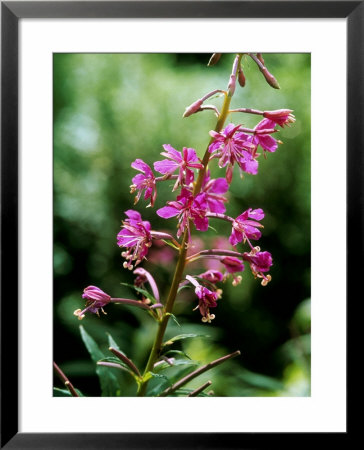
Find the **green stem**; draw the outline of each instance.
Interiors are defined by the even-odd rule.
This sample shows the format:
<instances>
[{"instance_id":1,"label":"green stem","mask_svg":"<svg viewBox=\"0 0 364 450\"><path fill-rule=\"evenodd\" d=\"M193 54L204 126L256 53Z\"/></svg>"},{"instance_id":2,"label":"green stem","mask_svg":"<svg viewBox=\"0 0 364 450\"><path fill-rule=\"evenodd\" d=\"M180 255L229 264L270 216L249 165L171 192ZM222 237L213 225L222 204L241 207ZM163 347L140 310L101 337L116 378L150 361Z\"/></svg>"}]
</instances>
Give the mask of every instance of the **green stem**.
<instances>
[{"instance_id":1,"label":"green stem","mask_svg":"<svg viewBox=\"0 0 364 450\"><path fill-rule=\"evenodd\" d=\"M185 262L187 250L188 230L186 229L183 236L180 252L171 286L162 318L160 319L157 332L149 358L144 372L143 377L149 372L153 370L154 365L161 352L163 339L164 335L173 306L177 293L179 284L182 278L183 271L185 266ZM146 391L148 380L140 383L137 394L139 396L144 396Z\"/></svg>"},{"instance_id":2,"label":"green stem","mask_svg":"<svg viewBox=\"0 0 364 450\"><path fill-rule=\"evenodd\" d=\"M179 250L179 256L165 307L161 318L159 322L157 331L148 361L144 371L143 379L148 372L153 370L154 365L160 354L164 336L176 297L180 281L181 281L186 261L188 238L188 230L186 229L183 235L181 246ZM229 113L230 104L233 93L229 91L225 94L223 106L215 128L215 132L220 132L224 125L226 119ZM208 149L212 141L211 138L202 161L204 167L200 171L194 188L193 195L195 196L200 192L202 184L207 168L210 156ZM138 387L137 396L145 396L148 380L142 380ZM239 68L242 55L239 53L237 64L234 64L235 77Z\"/></svg>"}]
</instances>

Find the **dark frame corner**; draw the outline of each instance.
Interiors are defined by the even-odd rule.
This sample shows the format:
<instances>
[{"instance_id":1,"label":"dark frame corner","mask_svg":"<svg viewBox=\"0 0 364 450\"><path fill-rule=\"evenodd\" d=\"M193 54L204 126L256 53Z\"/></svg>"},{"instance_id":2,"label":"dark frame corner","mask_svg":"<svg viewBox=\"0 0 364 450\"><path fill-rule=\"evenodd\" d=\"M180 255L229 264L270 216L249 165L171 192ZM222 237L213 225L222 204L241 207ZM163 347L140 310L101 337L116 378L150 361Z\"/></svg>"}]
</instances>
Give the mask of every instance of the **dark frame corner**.
<instances>
[{"instance_id":1,"label":"dark frame corner","mask_svg":"<svg viewBox=\"0 0 364 450\"><path fill-rule=\"evenodd\" d=\"M12 318L17 317L18 255L18 70L18 23L21 18L131 18L135 17L154 18L230 18L234 17L259 18L347 18L347 180L347 299L354 299L354 275L363 268L362 252L364 197L363 187L364 109L364 1L239 1L115 1L30 2L14 1L1 2L1 61L2 65L1 86L2 90L1 117L1 295L1 384L1 448L18 449L43 449L152 448L257 448L268 447L282 438L279 434L229 433L166 434L156 433L140 433L136 434L116 433L108 434L106 439L103 433L89 434L40 434L18 433L18 393L18 366L18 356L16 351L18 339L18 324L8 318L5 302L11 299ZM285 436L286 445L303 445L309 442L310 434L288 435ZM336 442L347 443L349 432L333 434ZM315 434L315 442L327 441L327 434ZM11 348L4 342L13 342Z\"/></svg>"}]
</instances>

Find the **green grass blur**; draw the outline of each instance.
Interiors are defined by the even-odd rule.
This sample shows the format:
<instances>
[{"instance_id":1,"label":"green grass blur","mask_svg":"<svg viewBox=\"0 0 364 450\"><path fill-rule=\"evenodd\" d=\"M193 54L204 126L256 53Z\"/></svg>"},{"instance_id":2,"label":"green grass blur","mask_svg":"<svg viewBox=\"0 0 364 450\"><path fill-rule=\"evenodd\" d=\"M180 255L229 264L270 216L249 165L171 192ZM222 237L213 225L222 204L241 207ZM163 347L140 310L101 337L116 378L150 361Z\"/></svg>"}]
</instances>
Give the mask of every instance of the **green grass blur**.
<instances>
[{"instance_id":1,"label":"green grass blur","mask_svg":"<svg viewBox=\"0 0 364 450\"><path fill-rule=\"evenodd\" d=\"M195 148L201 158L209 140L208 132L215 127L216 118L210 110L182 119L184 108L211 90L226 88L234 55L223 55L217 66L205 67L210 55L185 54L54 54L54 359L77 387L87 395L97 396L100 392L95 367L81 341L78 321L72 314L74 310L83 306L82 291L88 285L96 285L114 297L135 297L134 292L119 283L133 283L133 274L124 269L116 239L126 209L137 209L155 230L175 230L175 221L160 219L154 211L174 197L167 183L159 187L155 208L146 208L143 199L134 207L130 190L131 178L137 173L129 165L138 157L150 164L161 159L162 144L170 144L180 151L183 146ZM293 108L297 123L281 130L274 136L284 142L275 153L259 159L259 172L257 176L247 175L241 180L236 167L229 194L228 215L235 217L248 208L262 208L266 214L263 233L258 245L273 254L272 280L266 288L254 279L247 264L241 285L234 288L229 281L223 287L223 297L214 311L216 318L212 324L202 324L198 311L192 311L196 304L192 290L183 290L174 309L182 328L170 321L166 337L184 333L209 334L209 338L183 341L182 347L192 358L205 363L238 349L243 355L197 378L190 386L195 388L208 380L214 381L211 388L218 396L310 396L310 54L264 54L266 65L279 81L281 89L276 91L268 85L252 60L244 56L243 67L247 81L244 88L237 86L231 108L248 107L263 110ZM81 323L107 353L107 332L111 333L121 348L139 367L143 368L155 333L155 325L150 317L142 311L118 305L107 306L107 316L85 318ZM164 263L156 252L153 258L143 266L156 277L164 299L170 285L173 262ZM218 236L229 237L230 227L215 220L211 225L216 229L200 235L209 242ZM258 116L235 114L227 120L252 127L260 120ZM121 396L135 395L135 387L121 374ZM225 169L218 170L214 161L210 166L214 177L224 177ZM221 98L206 102L221 106Z\"/></svg>"}]
</instances>

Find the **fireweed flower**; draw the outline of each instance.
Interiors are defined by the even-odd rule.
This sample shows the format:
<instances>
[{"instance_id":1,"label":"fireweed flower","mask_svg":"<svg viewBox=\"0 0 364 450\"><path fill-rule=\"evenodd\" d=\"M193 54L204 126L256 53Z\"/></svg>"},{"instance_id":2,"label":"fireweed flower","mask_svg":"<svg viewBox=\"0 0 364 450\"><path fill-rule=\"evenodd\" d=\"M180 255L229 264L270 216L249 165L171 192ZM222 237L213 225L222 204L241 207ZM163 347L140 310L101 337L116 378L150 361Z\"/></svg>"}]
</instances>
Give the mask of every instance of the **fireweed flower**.
<instances>
[{"instance_id":1,"label":"fireweed flower","mask_svg":"<svg viewBox=\"0 0 364 450\"><path fill-rule=\"evenodd\" d=\"M226 256L221 259L221 261L224 265L228 273L231 273L240 272L244 270L244 265L241 260L237 258L229 256Z\"/></svg>"},{"instance_id":2,"label":"fireweed flower","mask_svg":"<svg viewBox=\"0 0 364 450\"><path fill-rule=\"evenodd\" d=\"M232 226L232 230L231 234L229 238L230 245L236 246L239 242L243 242L248 241L249 245L251 246L249 239L258 240L261 236L261 232L257 229L264 226L258 222L264 218L264 213L262 209L254 209L250 208L233 220Z\"/></svg>"},{"instance_id":3,"label":"fireweed flower","mask_svg":"<svg viewBox=\"0 0 364 450\"><path fill-rule=\"evenodd\" d=\"M255 155L256 144L248 139L248 136L243 133L237 132L240 126L240 125L229 124L222 132L210 131L210 134L215 140L209 145L209 153L215 153L216 157L219 157L219 167L222 168L227 166L226 173L226 179L229 184L232 180L234 162L237 162L242 172L246 172L252 174L257 174L258 163L255 158L260 155Z\"/></svg>"},{"instance_id":4,"label":"fireweed flower","mask_svg":"<svg viewBox=\"0 0 364 450\"><path fill-rule=\"evenodd\" d=\"M195 292L198 298L199 302L198 306L194 309L198 308L202 316L202 322L206 322L210 323L215 318L215 314L210 314L209 308L216 307L219 296L219 292L214 292L203 286L198 283L196 279L188 275L187 274L186 279L189 280L195 287Z\"/></svg>"},{"instance_id":5,"label":"fireweed flower","mask_svg":"<svg viewBox=\"0 0 364 450\"><path fill-rule=\"evenodd\" d=\"M257 133L253 136L251 136L249 140L255 145L259 145L265 151L271 152L275 152L278 147L278 143L276 139L275 139L270 135L274 130L277 123L272 120L268 119L264 119L258 123L254 129ZM271 133L258 133L263 130L271 130Z\"/></svg>"},{"instance_id":6,"label":"fireweed flower","mask_svg":"<svg viewBox=\"0 0 364 450\"><path fill-rule=\"evenodd\" d=\"M159 209L156 212L159 216L166 219L177 216L178 218L178 226L177 237L180 237L186 228L189 230L189 220L192 220L197 230L204 231L208 230L208 219L206 216L207 208L206 193L201 193L194 197L192 193L186 189L182 189L180 194L177 198L177 201L168 201L166 206Z\"/></svg>"},{"instance_id":7,"label":"fireweed flower","mask_svg":"<svg viewBox=\"0 0 364 450\"><path fill-rule=\"evenodd\" d=\"M204 279L214 284L217 282L219 282L223 281L224 276L223 275L220 271L211 269L199 275L199 277Z\"/></svg>"},{"instance_id":8,"label":"fireweed flower","mask_svg":"<svg viewBox=\"0 0 364 450\"><path fill-rule=\"evenodd\" d=\"M85 317L85 313L88 312L93 313L99 315L99 308L105 314L103 307L110 302L111 297L99 288L95 286L89 286L84 289L83 293L82 298L86 299L86 307L84 310L78 309L74 311L74 315L78 317L79 320L81 320Z\"/></svg>"},{"instance_id":9,"label":"fireweed flower","mask_svg":"<svg viewBox=\"0 0 364 450\"><path fill-rule=\"evenodd\" d=\"M133 183L130 187L131 189L130 193L135 193L133 192L138 191L134 204L138 202L144 190L145 190L144 197L145 200L150 199L150 204L147 206L153 206L157 195L156 188L156 182L155 177L150 167L144 161L140 159L136 159L130 166L135 169L140 171L141 173L136 175L132 180Z\"/></svg>"},{"instance_id":10,"label":"fireweed flower","mask_svg":"<svg viewBox=\"0 0 364 450\"><path fill-rule=\"evenodd\" d=\"M210 179L210 173L208 172L203 181L201 189L201 192L206 194L207 207L210 212L223 213L227 210L226 209L224 203L227 202L227 198L222 195L227 192L229 187L227 182L225 178Z\"/></svg>"},{"instance_id":11,"label":"fireweed flower","mask_svg":"<svg viewBox=\"0 0 364 450\"><path fill-rule=\"evenodd\" d=\"M178 186L188 186L194 179L194 174L192 169L196 168L200 169L204 167L200 162L194 149L183 147L182 153L176 150L171 145L167 144L162 147L167 151L160 153L169 159L154 162L154 169L159 172L167 176L171 176L178 168L179 170L178 177L173 189L173 191L177 189Z\"/></svg>"},{"instance_id":12,"label":"fireweed flower","mask_svg":"<svg viewBox=\"0 0 364 450\"><path fill-rule=\"evenodd\" d=\"M221 258L221 263L225 266L227 273L227 274L231 274L233 278L233 283L232 281L233 286L236 286L241 283L242 279L243 278L239 275L233 275L238 272L242 272L244 269L244 265L241 260L237 258L228 256L224 256L226 257ZM227 277L228 276L223 277L226 279Z\"/></svg>"},{"instance_id":13,"label":"fireweed flower","mask_svg":"<svg viewBox=\"0 0 364 450\"><path fill-rule=\"evenodd\" d=\"M295 122L295 116L292 114L293 110L285 109L281 109L279 110L270 111L266 111L262 114L265 118L269 119L282 127L284 127L284 125L288 125Z\"/></svg>"},{"instance_id":14,"label":"fireweed flower","mask_svg":"<svg viewBox=\"0 0 364 450\"><path fill-rule=\"evenodd\" d=\"M267 251L261 252L259 247L254 247L250 253L243 253L244 260L248 261L250 265L252 272L255 277L262 278L261 284L265 287L271 279L271 275L264 275L264 272L268 272L273 263L271 254Z\"/></svg>"},{"instance_id":15,"label":"fireweed flower","mask_svg":"<svg viewBox=\"0 0 364 450\"><path fill-rule=\"evenodd\" d=\"M129 219L123 221L122 229L117 236L117 242L118 246L127 248L128 249L121 254L126 260L123 264L123 268L133 269L133 261L135 261L135 266L139 264L146 256L152 244L151 226L148 221L143 221L139 212L132 210L127 210L125 213Z\"/></svg>"}]
</instances>

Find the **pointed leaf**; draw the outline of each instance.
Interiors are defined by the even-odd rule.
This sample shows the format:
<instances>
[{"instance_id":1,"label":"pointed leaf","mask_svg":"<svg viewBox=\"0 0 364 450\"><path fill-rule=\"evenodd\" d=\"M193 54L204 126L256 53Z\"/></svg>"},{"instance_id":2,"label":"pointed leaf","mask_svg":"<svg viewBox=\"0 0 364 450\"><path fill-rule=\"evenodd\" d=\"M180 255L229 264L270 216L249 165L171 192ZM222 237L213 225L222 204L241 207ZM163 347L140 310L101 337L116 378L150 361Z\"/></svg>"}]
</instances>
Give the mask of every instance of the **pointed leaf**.
<instances>
[{"instance_id":1,"label":"pointed leaf","mask_svg":"<svg viewBox=\"0 0 364 450\"><path fill-rule=\"evenodd\" d=\"M171 313L167 313L165 314L171 316L174 321L177 325L177 326L181 328L181 326L178 321L175 315Z\"/></svg>"},{"instance_id":2,"label":"pointed leaf","mask_svg":"<svg viewBox=\"0 0 364 450\"><path fill-rule=\"evenodd\" d=\"M56 397L73 397L68 389L63 389L55 387L53 389L53 396ZM75 388L75 390L80 397L81 397L85 396L82 394L82 392Z\"/></svg>"},{"instance_id":3,"label":"pointed leaf","mask_svg":"<svg viewBox=\"0 0 364 450\"><path fill-rule=\"evenodd\" d=\"M148 372L147 377L149 378L147 379L153 378L156 380L157 384L150 389L147 394L147 395L152 397L157 396L165 389L171 386L172 383L169 380L165 375L159 374L152 372Z\"/></svg>"},{"instance_id":4,"label":"pointed leaf","mask_svg":"<svg viewBox=\"0 0 364 450\"><path fill-rule=\"evenodd\" d=\"M218 233L216 229L217 228L212 227L214 226L209 225L208 228L212 230L216 233Z\"/></svg>"},{"instance_id":5,"label":"pointed leaf","mask_svg":"<svg viewBox=\"0 0 364 450\"><path fill-rule=\"evenodd\" d=\"M114 348L120 352L124 355L124 352L122 352L118 345L111 335L110 333L106 333L108 337L108 341L109 347L113 347Z\"/></svg>"},{"instance_id":6,"label":"pointed leaf","mask_svg":"<svg viewBox=\"0 0 364 450\"><path fill-rule=\"evenodd\" d=\"M185 357L190 360L192 359L183 351L181 350L169 350L164 354L167 355L173 355L171 356L176 355L177 357L177 355Z\"/></svg>"},{"instance_id":7,"label":"pointed leaf","mask_svg":"<svg viewBox=\"0 0 364 450\"><path fill-rule=\"evenodd\" d=\"M191 334L191 333L189 334L184 334L178 335L170 339L164 343L163 342L163 346L167 345L171 345L175 342L189 338L202 337L211 337L207 335Z\"/></svg>"},{"instance_id":8,"label":"pointed leaf","mask_svg":"<svg viewBox=\"0 0 364 450\"><path fill-rule=\"evenodd\" d=\"M179 287L177 292L178 294L181 290L186 289L192 289L192 286L189 284L184 285Z\"/></svg>"},{"instance_id":9,"label":"pointed leaf","mask_svg":"<svg viewBox=\"0 0 364 450\"><path fill-rule=\"evenodd\" d=\"M162 361L162 362L153 368L154 372L159 372L166 369L180 366L184 365L195 366L199 365L199 363L195 361L187 359L177 359L175 360L174 360L172 365L165 361Z\"/></svg>"},{"instance_id":10,"label":"pointed leaf","mask_svg":"<svg viewBox=\"0 0 364 450\"><path fill-rule=\"evenodd\" d=\"M115 396L117 391L119 388L119 384L115 375L111 370L106 367L96 366L96 372L99 378L102 394L102 396ZM80 329L81 337L95 365L97 362L105 357L94 340L86 331L81 324Z\"/></svg>"},{"instance_id":11,"label":"pointed leaf","mask_svg":"<svg viewBox=\"0 0 364 450\"><path fill-rule=\"evenodd\" d=\"M164 242L164 243L178 251L179 251L179 248L171 242L166 240L163 240L162 238L162 242Z\"/></svg>"}]
</instances>

